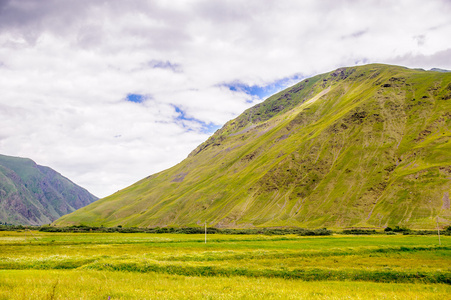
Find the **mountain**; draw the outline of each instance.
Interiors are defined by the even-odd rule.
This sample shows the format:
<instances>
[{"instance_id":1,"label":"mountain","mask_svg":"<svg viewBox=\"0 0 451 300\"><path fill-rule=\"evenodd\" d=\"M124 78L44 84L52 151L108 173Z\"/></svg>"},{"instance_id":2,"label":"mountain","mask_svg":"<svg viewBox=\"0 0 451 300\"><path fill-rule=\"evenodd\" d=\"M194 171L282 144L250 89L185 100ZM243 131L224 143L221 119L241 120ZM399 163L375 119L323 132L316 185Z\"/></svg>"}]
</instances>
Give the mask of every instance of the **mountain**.
<instances>
[{"instance_id":1,"label":"mountain","mask_svg":"<svg viewBox=\"0 0 451 300\"><path fill-rule=\"evenodd\" d=\"M48 167L38 165L33 161L29 159L0 155L0 223L31 225L37 225L48 224L64 215L89 204L98 199L86 190L78 186L52 169Z\"/></svg>"},{"instance_id":2,"label":"mountain","mask_svg":"<svg viewBox=\"0 0 451 300\"><path fill-rule=\"evenodd\" d=\"M432 68L431 71L442 72L451 72L450 70L443 69L437 68Z\"/></svg>"},{"instance_id":3,"label":"mountain","mask_svg":"<svg viewBox=\"0 0 451 300\"><path fill-rule=\"evenodd\" d=\"M146 178L116 193L57 220L55 225L68 225L77 224L113 226L190 226L207 222L209 226L224 227L258 227L285 226L342 228L347 227L362 227L407 226L411 228L435 228L437 216L440 225L449 225L451 221L450 199L451 181L451 73L417 70L394 66L374 64L364 66L343 68L306 79L247 110L237 118L228 122L180 163L169 169Z\"/></svg>"}]
</instances>

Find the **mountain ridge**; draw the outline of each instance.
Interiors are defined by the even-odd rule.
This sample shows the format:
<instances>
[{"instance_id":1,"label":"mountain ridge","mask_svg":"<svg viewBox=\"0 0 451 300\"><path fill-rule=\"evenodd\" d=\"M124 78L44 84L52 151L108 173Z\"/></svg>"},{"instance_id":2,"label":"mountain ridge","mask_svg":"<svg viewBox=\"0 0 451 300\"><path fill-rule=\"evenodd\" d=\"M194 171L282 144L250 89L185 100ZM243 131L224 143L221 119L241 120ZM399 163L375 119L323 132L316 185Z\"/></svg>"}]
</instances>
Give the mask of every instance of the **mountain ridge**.
<instances>
[{"instance_id":1,"label":"mountain ridge","mask_svg":"<svg viewBox=\"0 0 451 300\"><path fill-rule=\"evenodd\" d=\"M69 213L98 199L86 190L76 185L68 179L49 167L37 165L32 159L0 155L0 222L11 224L30 225L37 225L48 224L65 214Z\"/></svg>"},{"instance_id":2,"label":"mountain ridge","mask_svg":"<svg viewBox=\"0 0 451 300\"><path fill-rule=\"evenodd\" d=\"M451 73L415 70L396 66L373 64L364 66L343 68L308 78L254 106L227 123L206 141L193 150L186 159L172 168L150 176L129 187L56 221L56 225L79 224L113 226L191 226L207 221L210 226L223 227L257 227L284 226L315 227L380 227L396 225L418 228L434 228L437 216L441 225L450 224L449 194L451 186L451 145L450 141L451 115Z\"/></svg>"}]
</instances>

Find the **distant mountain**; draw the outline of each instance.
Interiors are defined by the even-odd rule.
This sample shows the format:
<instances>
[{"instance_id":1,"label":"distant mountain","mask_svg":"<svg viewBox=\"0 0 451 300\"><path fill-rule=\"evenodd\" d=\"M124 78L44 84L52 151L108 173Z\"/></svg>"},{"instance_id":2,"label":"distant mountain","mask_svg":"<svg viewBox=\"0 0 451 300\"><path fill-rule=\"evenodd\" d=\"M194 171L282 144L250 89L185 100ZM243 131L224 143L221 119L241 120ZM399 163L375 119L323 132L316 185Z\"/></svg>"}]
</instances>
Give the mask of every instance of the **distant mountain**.
<instances>
[{"instance_id":1,"label":"distant mountain","mask_svg":"<svg viewBox=\"0 0 451 300\"><path fill-rule=\"evenodd\" d=\"M78 186L52 169L48 167L38 165L33 161L29 159L0 155L0 223L31 225L36 225L49 224L61 216L87 205L98 199L86 190Z\"/></svg>"},{"instance_id":2,"label":"distant mountain","mask_svg":"<svg viewBox=\"0 0 451 300\"><path fill-rule=\"evenodd\" d=\"M451 70L436 68L432 68L431 71L440 72L451 72Z\"/></svg>"},{"instance_id":3,"label":"distant mountain","mask_svg":"<svg viewBox=\"0 0 451 300\"><path fill-rule=\"evenodd\" d=\"M226 124L178 165L142 180L127 188L61 218L54 223L60 225L80 224L114 226L183 226L207 223L211 226L224 227L263 227L274 226L327 227L331 228L360 227L407 226L411 228L435 228L437 219L442 226L451 224L450 196L451 188L451 73L415 70L394 66L374 64L364 66L343 68L307 79L267 99Z\"/></svg>"}]
</instances>

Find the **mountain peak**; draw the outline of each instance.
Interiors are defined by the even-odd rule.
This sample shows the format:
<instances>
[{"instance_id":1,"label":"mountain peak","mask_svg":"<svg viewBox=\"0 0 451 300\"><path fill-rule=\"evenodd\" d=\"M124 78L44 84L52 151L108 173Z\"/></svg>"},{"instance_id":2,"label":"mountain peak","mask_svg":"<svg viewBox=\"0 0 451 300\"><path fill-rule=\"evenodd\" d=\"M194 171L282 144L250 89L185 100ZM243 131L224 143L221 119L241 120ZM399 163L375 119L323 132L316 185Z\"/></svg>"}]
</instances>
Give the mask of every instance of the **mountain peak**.
<instances>
[{"instance_id":1,"label":"mountain peak","mask_svg":"<svg viewBox=\"0 0 451 300\"><path fill-rule=\"evenodd\" d=\"M178 165L140 181L130 187L59 219L56 224L75 224L139 226L185 226L207 221L211 226L224 227L294 226L309 227L380 227L396 225L423 228L434 228L436 216L445 224L451 224L451 213L448 200L451 186L451 73L412 70L408 68L378 64L342 68L306 79L254 106L226 124Z\"/></svg>"}]
</instances>

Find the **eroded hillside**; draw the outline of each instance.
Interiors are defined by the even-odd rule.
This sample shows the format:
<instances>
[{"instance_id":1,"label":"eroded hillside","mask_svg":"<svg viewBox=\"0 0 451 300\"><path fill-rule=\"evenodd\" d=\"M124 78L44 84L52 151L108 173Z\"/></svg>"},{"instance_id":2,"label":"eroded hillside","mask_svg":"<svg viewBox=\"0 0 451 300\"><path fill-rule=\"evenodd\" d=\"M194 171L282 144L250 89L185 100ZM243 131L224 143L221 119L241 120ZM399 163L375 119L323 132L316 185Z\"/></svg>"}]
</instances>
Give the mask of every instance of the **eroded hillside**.
<instances>
[{"instance_id":1,"label":"eroded hillside","mask_svg":"<svg viewBox=\"0 0 451 300\"><path fill-rule=\"evenodd\" d=\"M343 68L307 79L273 96L229 122L179 164L165 171L148 177L127 188L58 220L57 225L74 224L140 226L174 226L199 224L207 221L210 226L227 227L282 226L323 227L379 227L395 225L423 228L434 228L437 216L441 225L450 224L451 218L449 195L451 187L451 73L432 72L385 65L368 65L359 67Z\"/></svg>"},{"instance_id":2,"label":"eroded hillside","mask_svg":"<svg viewBox=\"0 0 451 300\"><path fill-rule=\"evenodd\" d=\"M49 224L61 216L95 201L97 198L84 189L78 186L52 169L48 167L38 165L30 159L0 155L0 223L27 225L36 225Z\"/></svg>"}]
</instances>

